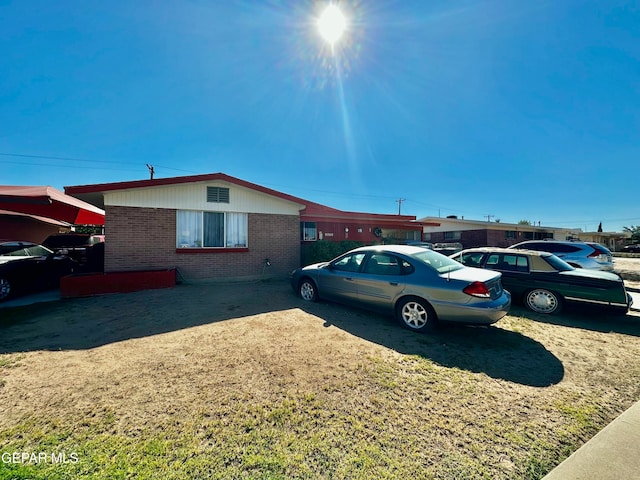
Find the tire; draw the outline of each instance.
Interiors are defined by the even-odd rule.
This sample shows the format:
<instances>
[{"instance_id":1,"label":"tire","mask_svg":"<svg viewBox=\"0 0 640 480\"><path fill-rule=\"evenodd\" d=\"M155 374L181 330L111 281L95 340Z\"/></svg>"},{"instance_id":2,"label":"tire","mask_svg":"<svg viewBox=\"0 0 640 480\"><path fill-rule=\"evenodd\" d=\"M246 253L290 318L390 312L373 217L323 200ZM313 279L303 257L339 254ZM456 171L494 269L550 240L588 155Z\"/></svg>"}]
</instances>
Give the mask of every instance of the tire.
<instances>
[{"instance_id":1,"label":"tire","mask_svg":"<svg viewBox=\"0 0 640 480\"><path fill-rule=\"evenodd\" d=\"M434 330L437 326L437 317L432 307L424 300L413 297L409 297L401 300L398 304L396 310L396 318L399 323L410 330L420 332L426 332Z\"/></svg>"},{"instance_id":2,"label":"tire","mask_svg":"<svg viewBox=\"0 0 640 480\"><path fill-rule=\"evenodd\" d=\"M298 286L298 293L301 298L306 301L313 302L317 301L318 297L317 288L314 282L308 278L303 278L300 282Z\"/></svg>"},{"instance_id":3,"label":"tire","mask_svg":"<svg viewBox=\"0 0 640 480\"><path fill-rule=\"evenodd\" d=\"M13 292L12 291L12 286L9 280L9 279L0 277L0 302L6 300L10 297Z\"/></svg>"},{"instance_id":4,"label":"tire","mask_svg":"<svg viewBox=\"0 0 640 480\"><path fill-rule=\"evenodd\" d=\"M537 313L546 314L558 314L562 309L562 299L559 295L552 291L540 288L528 291L525 295L524 302L527 308Z\"/></svg>"}]
</instances>

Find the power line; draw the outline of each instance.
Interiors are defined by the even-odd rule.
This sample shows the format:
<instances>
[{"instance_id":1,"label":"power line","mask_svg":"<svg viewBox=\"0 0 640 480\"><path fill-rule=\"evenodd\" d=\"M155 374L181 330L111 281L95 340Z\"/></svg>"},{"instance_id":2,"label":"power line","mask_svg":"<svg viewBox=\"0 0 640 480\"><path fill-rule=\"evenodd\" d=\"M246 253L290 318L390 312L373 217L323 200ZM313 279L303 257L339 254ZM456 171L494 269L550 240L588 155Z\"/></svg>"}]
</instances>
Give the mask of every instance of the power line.
<instances>
[{"instance_id":1,"label":"power line","mask_svg":"<svg viewBox=\"0 0 640 480\"><path fill-rule=\"evenodd\" d=\"M134 172L140 172L134 161L95 160L91 159L49 155L40 155L0 152L0 157L13 157L17 159L39 159L66 162L62 164L12 160L2 160L2 164L27 165L62 168L67 168L91 170L104 170ZM338 192L308 188L304 188L304 192L316 192L328 195L343 196L354 198L368 198L380 200L394 199L398 204L398 211L400 215L402 203L407 202L420 206L442 210L455 211L466 210L467 213L480 215L488 218L488 222L493 215L481 214L477 212L471 212L462 207L451 207L427 203L411 199L402 198L398 200L396 197L379 195ZM606 222L640 222L640 217L628 217L626 218L605 218L589 219L553 220L553 223L564 224L571 228L572 224L580 229L585 223ZM196 171L158 165L154 165L154 174L157 169L176 171L192 174L202 173ZM292 186L263 183L263 185L286 189L290 191L298 190L300 186ZM98 166L96 164L129 166L129 168ZM67 162L89 163L93 165L71 165Z\"/></svg>"},{"instance_id":2,"label":"power line","mask_svg":"<svg viewBox=\"0 0 640 480\"><path fill-rule=\"evenodd\" d=\"M17 154L13 153L0 152L0 156L7 157L14 157L30 159L58 160L66 162L79 162L96 164L97 163L103 164L124 165L133 166L134 162L98 160L74 158L75 157L65 157L46 155ZM13 161L3 161L3 163L7 163L29 165L54 166L60 166L56 165ZM180 171L182 172L196 174L197 172L165 166L156 165L157 167L168 170ZM61 165L67 167L93 169L98 169L101 167L83 167L79 166Z\"/></svg>"},{"instance_id":3,"label":"power line","mask_svg":"<svg viewBox=\"0 0 640 480\"><path fill-rule=\"evenodd\" d=\"M37 166L43 166L61 168L85 169L88 170L101 170L124 171L139 171L139 169L135 169L131 168L130 169L122 168L114 168L97 166L93 167L86 167L74 165L62 164L64 165L48 163L32 162L22 162L2 161L3 164L28 165Z\"/></svg>"}]
</instances>

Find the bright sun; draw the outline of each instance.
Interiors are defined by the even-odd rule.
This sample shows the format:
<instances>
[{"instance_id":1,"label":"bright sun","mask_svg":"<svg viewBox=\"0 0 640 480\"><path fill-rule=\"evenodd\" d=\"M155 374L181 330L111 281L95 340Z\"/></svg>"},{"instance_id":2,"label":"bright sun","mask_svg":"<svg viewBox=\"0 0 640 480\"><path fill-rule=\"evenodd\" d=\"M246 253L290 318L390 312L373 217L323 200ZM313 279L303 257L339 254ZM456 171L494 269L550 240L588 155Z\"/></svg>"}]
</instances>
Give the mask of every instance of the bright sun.
<instances>
[{"instance_id":1,"label":"bright sun","mask_svg":"<svg viewBox=\"0 0 640 480\"><path fill-rule=\"evenodd\" d=\"M340 39L347 27L347 22L345 16L337 6L330 3L319 18L317 23L320 35L322 36L324 40L332 46Z\"/></svg>"}]
</instances>

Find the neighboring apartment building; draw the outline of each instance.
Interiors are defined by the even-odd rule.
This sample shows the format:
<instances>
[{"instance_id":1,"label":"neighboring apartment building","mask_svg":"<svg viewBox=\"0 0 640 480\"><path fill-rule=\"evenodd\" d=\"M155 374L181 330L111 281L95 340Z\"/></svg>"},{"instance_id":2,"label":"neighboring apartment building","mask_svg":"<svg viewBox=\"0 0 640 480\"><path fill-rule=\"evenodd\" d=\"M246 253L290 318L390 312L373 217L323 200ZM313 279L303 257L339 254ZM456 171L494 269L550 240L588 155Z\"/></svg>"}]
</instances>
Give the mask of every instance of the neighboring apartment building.
<instances>
[{"instance_id":1,"label":"neighboring apartment building","mask_svg":"<svg viewBox=\"0 0 640 480\"><path fill-rule=\"evenodd\" d=\"M423 241L435 243L460 243L465 248L471 248L481 246L493 246L506 247L527 240L549 239L563 240L580 237L581 229L572 229L552 227L471 220L451 216L446 218L436 217L425 217L417 221L423 225Z\"/></svg>"}]
</instances>

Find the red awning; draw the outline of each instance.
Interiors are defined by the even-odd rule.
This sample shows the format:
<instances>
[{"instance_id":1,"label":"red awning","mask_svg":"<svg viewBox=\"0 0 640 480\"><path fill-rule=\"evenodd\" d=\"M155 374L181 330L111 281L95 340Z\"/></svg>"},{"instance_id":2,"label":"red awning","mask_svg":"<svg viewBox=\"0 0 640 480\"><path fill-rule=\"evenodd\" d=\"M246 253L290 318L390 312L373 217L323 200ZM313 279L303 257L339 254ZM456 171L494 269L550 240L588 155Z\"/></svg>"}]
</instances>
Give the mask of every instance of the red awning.
<instances>
[{"instance_id":1,"label":"red awning","mask_svg":"<svg viewBox=\"0 0 640 480\"><path fill-rule=\"evenodd\" d=\"M0 209L30 215L35 215L65 222L75 225L104 225L104 210L65 194L49 186L0 186Z\"/></svg>"}]
</instances>

